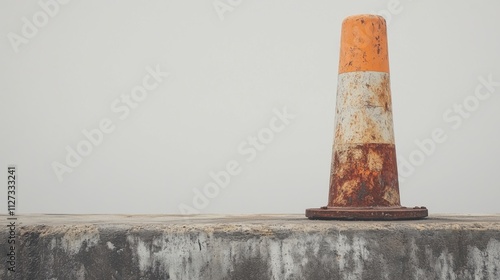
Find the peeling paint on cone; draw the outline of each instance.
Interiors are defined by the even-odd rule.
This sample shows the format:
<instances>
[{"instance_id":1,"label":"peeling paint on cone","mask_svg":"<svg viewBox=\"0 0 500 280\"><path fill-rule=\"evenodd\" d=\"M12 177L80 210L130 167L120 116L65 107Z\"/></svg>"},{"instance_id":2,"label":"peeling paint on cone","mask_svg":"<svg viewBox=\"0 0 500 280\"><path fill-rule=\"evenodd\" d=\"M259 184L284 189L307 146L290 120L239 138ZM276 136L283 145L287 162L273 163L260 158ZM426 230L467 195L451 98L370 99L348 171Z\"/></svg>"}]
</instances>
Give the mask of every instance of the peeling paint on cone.
<instances>
[{"instance_id":1,"label":"peeling paint on cone","mask_svg":"<svg viewBox=\"0 0 500 280\"><path fill-rule=\"evenodd\" d=\"M335 123L335 136L333 149L328 206L317 209L306 209L306 216L310 218L327 219L413 219L427 216L427 209L418 207L412 209L401 207L400 202L393 124L386 25L385 21L381 16L371 15L359 15L346 18L342 25L341 42Z\"/></svg>"}]
</instances>

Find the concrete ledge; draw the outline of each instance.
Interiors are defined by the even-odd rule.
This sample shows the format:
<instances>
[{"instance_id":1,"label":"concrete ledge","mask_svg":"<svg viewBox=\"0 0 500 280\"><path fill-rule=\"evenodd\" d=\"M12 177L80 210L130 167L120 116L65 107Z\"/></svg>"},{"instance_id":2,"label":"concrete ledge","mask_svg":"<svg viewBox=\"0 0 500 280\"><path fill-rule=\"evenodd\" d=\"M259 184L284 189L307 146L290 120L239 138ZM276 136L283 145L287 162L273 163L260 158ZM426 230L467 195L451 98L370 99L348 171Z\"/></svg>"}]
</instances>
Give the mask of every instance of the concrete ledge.
<instances>
[{"instance_id":1,"label":"concrete ledge","mask_svg":"<svg viewBox=\"0 0 500 280\"><path fill-rule=\"evenodd\" d=\"M432 216L425 220L380 222L318 221L306 220L303 215L214 216L132 215L29 215L16 217L16 273L7 271L8 266L4 260L0 269L0 279L246 279L496 279L500 279L500 216ZM6 258L10 246L7 242L9 235L8 226L0 230L0 255ZM7 225L7 216L1 216Z\"/></svg>"}]
</instances>

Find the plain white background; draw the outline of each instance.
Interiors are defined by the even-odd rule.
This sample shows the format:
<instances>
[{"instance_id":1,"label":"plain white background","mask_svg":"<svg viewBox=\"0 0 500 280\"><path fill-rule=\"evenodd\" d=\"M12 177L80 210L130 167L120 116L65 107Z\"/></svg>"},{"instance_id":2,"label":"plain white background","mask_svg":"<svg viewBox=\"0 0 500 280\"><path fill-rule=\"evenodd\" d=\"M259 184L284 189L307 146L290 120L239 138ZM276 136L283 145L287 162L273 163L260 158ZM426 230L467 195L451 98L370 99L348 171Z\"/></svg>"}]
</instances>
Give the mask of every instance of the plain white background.
<instances>
[{"instance_id":1,"label":"plain white background","mask_svg":"<svg viewBox=\"0 0 500 280\"><path fill-rule=\"evenodd\" d=\"M188 206L200 213L302 213L307 208L323 206L327 200L333 132L341 20L351 14L380 13L387 18L395 135L401 176L400 188L402 204L406 206L427 206L431 213L499 213L500 123L500 22L498 1L298 1L294 0L278 1L70 1L65 4L48 0L34 1L1 1L0 6L0 165L4 177L0 194L1 213L7 213L7 164L18 166L18 213L181 213L180 205ZM60 182L53 168L55 162L66 165L67 146L73 149L86 139L81 130L97 129L102 119L109 119L115 127L71 172L64 173ZM129 96L148 74L148 66L170 74L123 119L110 108L123 95ZM276 111L285 108L295 118L251 159L238 151L238 146L267 128ZM226 187L202 199L194 195L213 180L208 173L222 171L230 160L239 162L241 170ZM427 146L426 155L416 143L430 137L435 129L443 130L446 141ZM481 84L481 79L494 81L489 89ZM459 114L458 104L466 109ZM35 32L28 24L37 24ZM474 97L477 88L481 98Z\"/></svg>"}]
</instances>

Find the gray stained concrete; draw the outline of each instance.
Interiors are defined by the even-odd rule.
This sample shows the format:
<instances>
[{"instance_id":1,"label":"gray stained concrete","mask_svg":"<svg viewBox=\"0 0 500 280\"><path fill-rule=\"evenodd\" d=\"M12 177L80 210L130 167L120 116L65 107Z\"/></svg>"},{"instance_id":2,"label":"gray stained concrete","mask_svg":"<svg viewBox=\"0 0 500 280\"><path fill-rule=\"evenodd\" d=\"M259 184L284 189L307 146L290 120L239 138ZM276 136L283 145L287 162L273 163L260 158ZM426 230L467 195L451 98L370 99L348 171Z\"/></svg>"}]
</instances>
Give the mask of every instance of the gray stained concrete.
<instances>
[{"instance_id":1,"label":"gray stained concrete","mask_svg":"<svg viewBox=\"0 0 500 280\"><path fill-rule=\"evenodd\" d=\"M496 279L500 279L500 215L486 216L457 216L435 215L423 220L409 221L309 221L302 215L251 215L237 216L203 215L191 216L161 215L25 215L16 217L16 273L9 272L7 263L3 260L0 269L0 279L257 279ZM0 230L0 254L6 260L12 244L8 244L9 228L4 226ZM7 226L7 216L0 216Z\"/></svg>"}]
</instances>

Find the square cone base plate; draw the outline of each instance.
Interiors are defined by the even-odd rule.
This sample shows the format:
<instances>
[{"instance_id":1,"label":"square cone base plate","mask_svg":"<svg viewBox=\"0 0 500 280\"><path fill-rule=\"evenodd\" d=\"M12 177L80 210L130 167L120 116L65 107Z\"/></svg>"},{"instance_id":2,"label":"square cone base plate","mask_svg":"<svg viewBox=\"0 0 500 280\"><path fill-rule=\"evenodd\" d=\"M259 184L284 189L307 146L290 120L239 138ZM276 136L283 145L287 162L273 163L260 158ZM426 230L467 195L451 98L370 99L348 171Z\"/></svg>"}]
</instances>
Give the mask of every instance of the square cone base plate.
<instances>
[{"instance_id":1,"label":"square cone base plate","mask_svg":"<svg viewBox=\"0 0 500 280\"><path fill-rule=\"evenodd\" d=\"M412 208L402 207L326 207L306 209L306 215L309 219L332 220L406 220L421 219L428 216L428 210L424 207L416 207Z\"/></svg>"}]
</instances>

